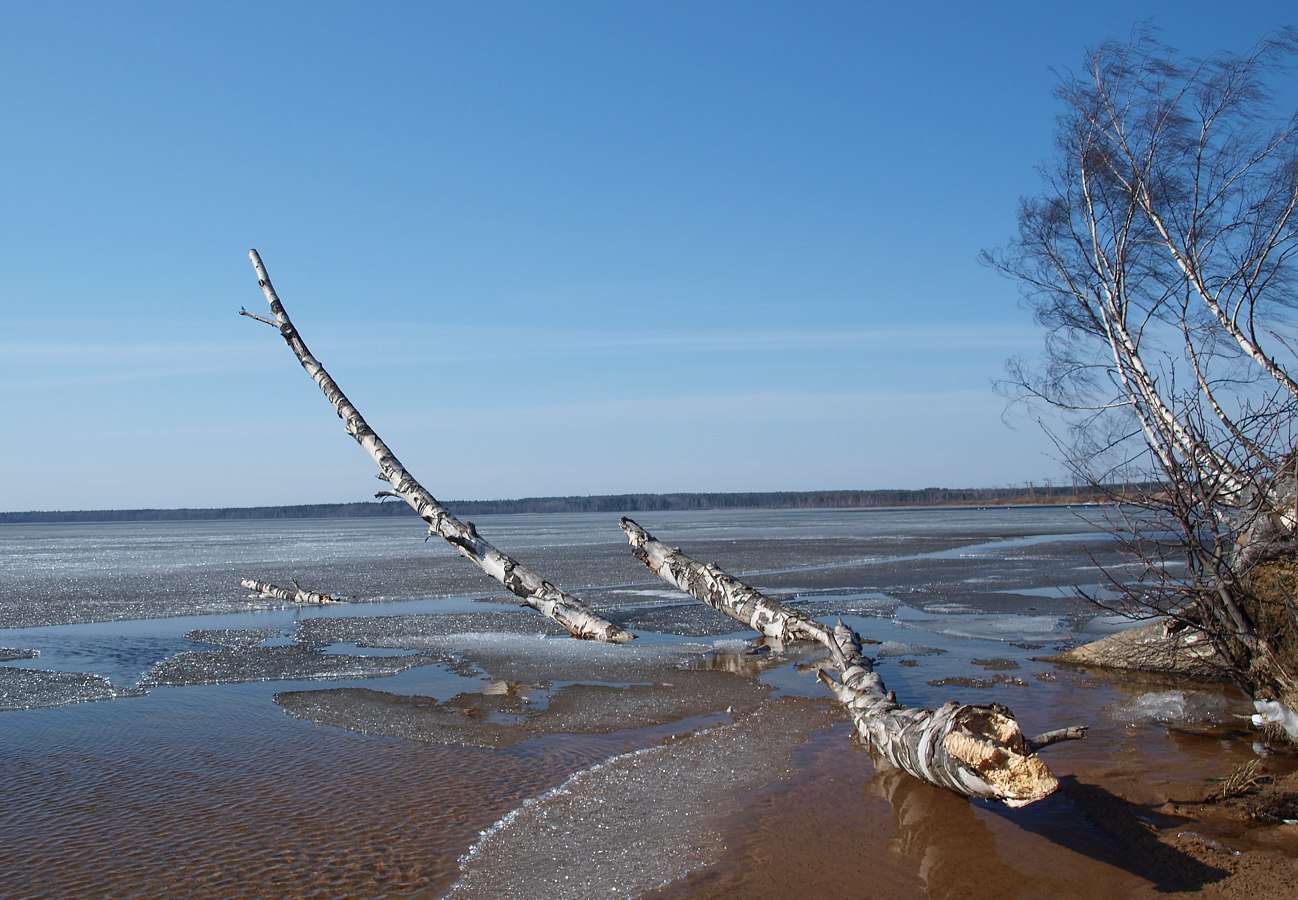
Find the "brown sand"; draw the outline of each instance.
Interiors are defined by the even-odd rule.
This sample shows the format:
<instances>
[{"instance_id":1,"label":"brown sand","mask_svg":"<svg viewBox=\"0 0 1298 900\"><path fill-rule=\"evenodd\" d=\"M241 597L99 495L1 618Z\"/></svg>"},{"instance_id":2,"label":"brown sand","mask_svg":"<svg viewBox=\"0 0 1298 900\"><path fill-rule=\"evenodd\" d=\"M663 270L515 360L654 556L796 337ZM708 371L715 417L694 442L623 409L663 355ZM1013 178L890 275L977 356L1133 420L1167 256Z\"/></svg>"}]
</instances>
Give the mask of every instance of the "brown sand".
<instances>
[{"instance_id":1,"label":"brown sand","mask_svg":"<svg viewBox=\"0 0 1298 900\"><path fill-rule=\"evenodd\" d=\"M726 821L727 857L653 893L658 898L786 897L957 898L1053 897L1154 897L1176 892L1228 898L1291 897L1298 891L1298 825L1262 824L1250 817L1246 801L1207 805L1172 801L1168 784L1140 790L1102 767L1066 777L1060 794L1027 811L1013 812L970 802L892 770L878 771L862 760L843 759L844 728L804 749L802 777L749 796L743 810ZM1276 789L1293 802L1293 775Z\"/></svg>"}]
</instances>

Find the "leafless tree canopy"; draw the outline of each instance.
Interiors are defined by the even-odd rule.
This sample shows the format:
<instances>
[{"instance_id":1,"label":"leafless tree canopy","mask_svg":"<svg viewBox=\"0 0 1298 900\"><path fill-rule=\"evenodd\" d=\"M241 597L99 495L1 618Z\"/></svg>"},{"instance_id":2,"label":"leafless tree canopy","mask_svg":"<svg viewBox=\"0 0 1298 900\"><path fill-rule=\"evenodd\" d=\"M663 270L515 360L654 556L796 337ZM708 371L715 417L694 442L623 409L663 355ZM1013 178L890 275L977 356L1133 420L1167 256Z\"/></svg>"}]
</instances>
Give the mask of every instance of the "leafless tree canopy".
<instances>
[{"instance_id":1,"label":"leafless tree canopy","mask_svg":"<svg viewBox=\"0 0 1298 900\"><path fill-rule=\"evenodd\" d=\"M1271 34L1246 55L1223 54L1200 60L1184 57L1141 30L1127 43L1108 43L1088 54L1085 70L1062 79L1056 153L1045 169L1042 194L1022 202L1017 239L986 261L1022 282L1027 303L1046 332L1045 352L1038 362L1013 361L1004 388L1013 399L1050 408L1064 427L1051 430L1078 477L1093 484L1142 483L1146 489L1127 523L1144 564L1136 577L1115 577L1116 591L1129 607L1181 617L1217 641L1236 675L1254 690L1289 695L1298 684L1290 654L1293 606L1259 612L1249 584L1253 566L1291 549L1295 530L1295 415L1298 403L1293 256L1298 249L1298 119L1267 90L1298 55L1298 30Z\"/></svg>"}]
</instances>

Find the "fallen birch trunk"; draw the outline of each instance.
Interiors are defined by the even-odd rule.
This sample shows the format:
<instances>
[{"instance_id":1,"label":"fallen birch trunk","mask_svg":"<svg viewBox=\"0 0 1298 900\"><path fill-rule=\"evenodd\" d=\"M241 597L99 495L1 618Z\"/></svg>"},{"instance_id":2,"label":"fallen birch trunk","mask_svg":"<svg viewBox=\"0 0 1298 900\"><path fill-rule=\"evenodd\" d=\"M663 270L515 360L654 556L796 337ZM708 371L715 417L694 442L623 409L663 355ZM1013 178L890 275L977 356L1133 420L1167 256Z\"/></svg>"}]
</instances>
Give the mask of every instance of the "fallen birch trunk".
<instances>
[{"instance_id":1,"label":"fallen birch trunk","mask_svg":"<svg viewBox=\"0 0 1298 900\"><path fill-rule=\"evenodd\" d=\"M766 596L728 575L714 564L703 564L660 542L630 519L623 518L620 523L636 556L665 581L765 635L780 639L815 639L829 650L840 677L836 679L820 669L818 677L848 709L857 735L894 766L922 780L966 796L1000 800L1013 807L1026 805L1054 793L1060 784L1035 752L1051 744L1084 737L1085 727L1065 728L1027 740L1010 711L999 704L984 706L949 703L936 710L910 709L897 702L861 650L860 637L841 622L832 629Z\"/></svg>"},{"instance_id":2,"label":"fallen birch trunk","mask_svg":"<svg viewBox=\"0 0 1298 900\"><path fill-rule=\"evenodd\" d=\"M624 516L618 523L627 536L634 555L666 582L765 636L781 641L798 640L813 640L829 646L830 637L829 628L797 611L789 609L729 575L713 563L703 564L656 540L636 523Z\"/></svg>"},{"instance_id":3,"label":"fallen birch trunk","mask_svg":"<svg viewBox=\"0 0 1298 900\"><path fill-rule=\"evenodd\" d=\"M620 643L632 640L634 635L597 615L579 600L544 580L525 566L500 551L477 533L472 523L461 523L415 480L367 423L323 367L312 355L289 318L273 287L258 253L252 249L249 254L273 317L267 318L242 309L240 313L277 328L304 369L329 400L344 423L344 427L378 465L381 478L392 486L392 490L378 495L396 497L406 502L428 525L429 535L443 538L487 574L520 598L524 604L553 619L576 637Z\"/></svg>"},{"instance_id":4,"label":"fallen birch trunk","mask_svg":"<svg viewBox=\"0 0 1298 900\"><path fill-rule=\"evenodd\" d=\"M242 579L240 583L242 587L253 592L260 599L272 599L296 603L321 605L338 603L343 602L326 594L302 589L296 581L291 581L294 587L292 591L272 584L249 579Z\"/></svg>"}]
</instances>

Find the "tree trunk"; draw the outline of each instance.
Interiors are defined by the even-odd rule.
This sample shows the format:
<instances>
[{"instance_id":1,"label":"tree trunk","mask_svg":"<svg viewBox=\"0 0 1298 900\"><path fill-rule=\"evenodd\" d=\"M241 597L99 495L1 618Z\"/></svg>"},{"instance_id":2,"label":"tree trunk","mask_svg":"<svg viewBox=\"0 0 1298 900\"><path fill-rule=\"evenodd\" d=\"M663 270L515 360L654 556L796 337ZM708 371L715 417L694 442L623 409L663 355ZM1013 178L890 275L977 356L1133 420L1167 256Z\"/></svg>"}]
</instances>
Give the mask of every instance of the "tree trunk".
<instances>
[{"instance_id":1,"label":"tree trunk","mask_svg":"<svg viewBox=\"0 0 1298 900\"><path fill-rule=\"evenodd\" d=\"M829 647L831 640L830 628L769 598L720 569L715 563L703 564L660 542L629 518L622 517L618 523L627 536L634 555L667 583L687 593L715 609L766 636L780 641L799 640L812 640Z\"/></svg>"},{"instance_id":2,"label":"tree trunk","mask_svg":"<svg viewBox=\"0 0 1298 900\"><path fill-rule=\"evenodd\" d=\"M261 599L272 599L296 603L321 605L338 603L343 602L327 594L310 591L303 589L293 580L294 590L290 590L271 584L249 579L242 579L240 583L244 588L254 592Z\"/></svg>"},{"instance_id":3,"label":"tree trunk","mask_svg":"<svg viewBox=\"0 0 1298 900\"><path fill-rule=\"evenodd\" d=\"M523 603L556 621L575 637L621 643L632 640L634 635L597 615L579 600L544 580L525 566L500 551L477 533L472 523L461 523L418 483L365 421L324 368L312 355L289 318L274 290L256 249L248 252L257 273L260 286L269 304L273 318L256 315L244 309L240 313L276 327L307 373L330 401L344 423L344 428L365 450L379 467L381 477L393 487L379 496L395 496L410 505L428 525L430 536L439 536L455 547L458 552L521 599Z\"/></svg>"},{"instance_id":4,"label":"tree trunk","mask_svg":"<svg viewBox=\"0 0 1298 900\"><path fill-rule=\"evenodd\" d=\"M925 781L971 797L1000 800L1012 807L1024 806L1050 795L1060 784L1037 754L1037 750L1064 740L1080 739L1086 734L1083 726L1061 729L1028 740L1010 711L999 704L979 706L950 702L935 710L907 708L898 703L861 651L860 637L840 621L833 632L839 671L839 680L819 670L818 677L848 709L858 736L893 765Z\"/></svg>"},{"instance_id":5,"label":"tree trunk","mask_svg":"<svg viewBox=\"0 0 1298 900\"><path fill-rule=\"evenodd\" d=\"M831 652L838 679L819 670L818 677L848 709L858 736L894 766L918 778L966 796L1000 800L1013 807L1026 805L1053 793L1060 785L1035 752L1053 743L1084 737L1085 727L1061 729L1027 740L1009 710L999 705L978 706L949 703L936 710L910 709L898 703L861 651L860 637L840 621L833 629L771 599L720 570L715 564L702 564L660 542L630 519L624 518L620 522L635 555L663 580L765 635L781 639L817 640Z\"/></svg>"}]
</instances>

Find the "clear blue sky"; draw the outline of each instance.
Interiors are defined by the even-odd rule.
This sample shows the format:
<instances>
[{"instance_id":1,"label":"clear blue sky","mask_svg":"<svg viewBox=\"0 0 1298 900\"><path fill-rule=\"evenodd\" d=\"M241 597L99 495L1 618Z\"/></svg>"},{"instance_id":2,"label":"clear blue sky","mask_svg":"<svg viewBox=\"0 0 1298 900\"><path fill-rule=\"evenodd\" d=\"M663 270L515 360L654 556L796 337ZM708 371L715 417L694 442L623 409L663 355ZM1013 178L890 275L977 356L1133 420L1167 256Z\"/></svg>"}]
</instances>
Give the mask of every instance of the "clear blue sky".
<instances>
[{"instance_id":1,"label":"clear blue sky","mask_svg":"<svg viewBox=\"0 0 1298 900\"><path fill-rule=\"evenodd\" d=\"M1062 478L1049 445L1030 421L1007 427L991 384L1008 356L1033 353L1042 339L1010 283L978 264L979 250L1004 244L1051 148L1056 70L1078 67L1085 48L1150 19L1168 42L1192 53L1247 49L1270 27L1298 20L1290 3L1149 2L1019 3L655 2L120 3L0 0L0 168L4 183L0 233L0 389L8 437L0 446L0 510L250 505L361 500L380 487L372 466L272 330L236 313L265 308L245 251L256 246L307 343L427 489L445 500L593 493L1001 485Z\"/></svg>"}]
</instances>

